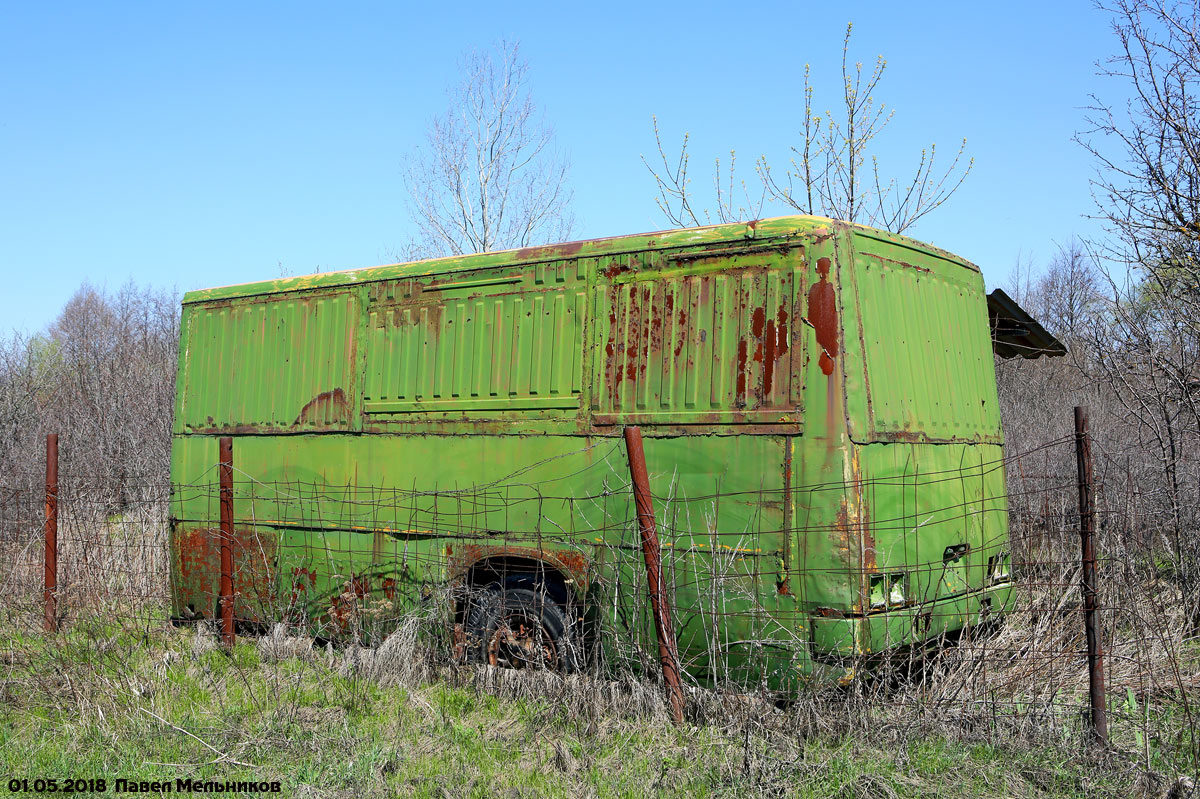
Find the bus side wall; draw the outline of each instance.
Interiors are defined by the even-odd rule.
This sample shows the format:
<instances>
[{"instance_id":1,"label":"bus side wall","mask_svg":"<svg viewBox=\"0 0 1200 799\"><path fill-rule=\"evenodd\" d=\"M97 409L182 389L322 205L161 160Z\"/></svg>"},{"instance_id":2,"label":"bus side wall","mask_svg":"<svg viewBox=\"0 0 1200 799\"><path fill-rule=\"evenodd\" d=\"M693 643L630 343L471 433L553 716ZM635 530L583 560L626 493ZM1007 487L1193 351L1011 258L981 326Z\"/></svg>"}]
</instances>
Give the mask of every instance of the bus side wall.
<instances>
[{"instance_id":1,"label":"bus side wall","mask_svg":"<svg viewBox=\"0 0 1200 799\"><path fill-rule=\"evenodd\" d=\"M978 273L930 254L832 224L732 254L727 244L711 252L639 252L404 279L185 306L172 473L175 613L213 615L217 578L216 436L235 435L238 618L267 621L293 614L334 632L374 605L385 617L418 605L475 558L506 552L542 557L562 570L608 625L600 639L617 655L654 651L620 429L627 423L642 424L686 667L695 675L753 680L805 668L805 646L833 654L867 651L958 626L980 606L961 597L984 586L988 562L1006 546L999 430L981 279ZM876 607L873 593L898 574L902 604ZM946 547L970 544L963 558L945 561Z\"/></svg>"},{"instance_id":2,"label":"bus side wall","mask_svg":"<svg viewBox=\"0 0 1200 799\"><path fill-rule=\"evenodd\" d=\"M837 238L829 229L821 236L748 256L676 260L644 254L491 270L462 288L402 281L184 307L180 406L172 453L175 615L213 615L217 584L217 435L235 435L238 618L265 622L292 614L334 631L374 604L384 616L417 606L454 576L456 566L492 552L542 554L573 576L575 589L604 611L602 642L616 655L655 651L620 429L625 422L642 423L685 665L696 676L780 682L779 673L804 671L809 636L804 609L847 606L853 598L847 559L856 547L838 527L846 503L844 399L828 385L808 307L820 253L834 254ZM408 351L431 354L410 375L424 387L416 393L386 379L403 372ZM440 342L481 342L468 361L454 361L423 329L437 329ZM498 382L518 407L498 410L486 392ZM572 362L569 350L534 350L575 337L584 361ZM692 406L688 374L707 380ZM562 378L562 369L579 366L579 382ZM688 428L678 424L680 412L697 414ZM463 362L461 384L447 369ZM824 534L787 535L796 526Z\"/></svg>"},{"instance_id":3,"label":"bus side wall","mask_svg":"<svg viewBox=\"0 0 1200 799\"><path fill-rule=\"evenodd\" d=\"M253 521L238 527L239 618L266 621L284 616L291 604L327 624L340 625L345 595L391 601L402 611L443 584L456 557L474 559L491 554L548 553L576 572L579 588L601 606L619 606L608 637L613 647L653 647L652 623L646 611L644 568L626 480L628 468L621 439L542 436L535 446L543 462L506 481L513 464L529 458L530 441L518 436L305 435L237 437L234 444L237 473L256 477L236 480L234 518ZM720 640L747 641L781 637L780 613L795 615L793 603L777 601L783 547L780 475L784 452L780 439L768 436L647 438L646 447L667 570L672 579L680 642L693 672L707 669L714 635ZM214 492L179 489L176 511L177 562L189 565L176 576L176 606L209 615L215 605L217 548L211 529L216 512ZM176 443L174 467L179 485L203 484L216 456L215 438L194 436ZM619 593L601 598L590 591L603 585ZM359 488L363 474L372 474L371 486ZM413 488L431 495L414 498Z\"/></svg>"}]
</instances>

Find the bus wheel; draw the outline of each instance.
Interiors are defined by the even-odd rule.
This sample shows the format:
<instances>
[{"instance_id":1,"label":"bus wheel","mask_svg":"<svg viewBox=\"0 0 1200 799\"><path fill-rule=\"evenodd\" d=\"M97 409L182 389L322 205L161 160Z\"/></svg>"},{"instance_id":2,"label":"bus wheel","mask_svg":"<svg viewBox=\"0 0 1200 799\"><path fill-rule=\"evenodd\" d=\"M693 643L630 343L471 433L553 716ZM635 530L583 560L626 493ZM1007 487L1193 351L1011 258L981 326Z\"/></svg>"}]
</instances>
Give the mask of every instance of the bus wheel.
<instances>
[{"instance_id":1,"label":"bus wheel","mask_svg":"<svg viewBox=\"0 0 1200 799\"><path fill-rule=\"evenodd\" d=\"M567 673L578 669L582 660L579 646L568 617L563 608L541 592L524 588L480 591L471 603L464 626L469 648L467 654L470 659L500 667L555 670Z\"/></svg>"}]
</instances>

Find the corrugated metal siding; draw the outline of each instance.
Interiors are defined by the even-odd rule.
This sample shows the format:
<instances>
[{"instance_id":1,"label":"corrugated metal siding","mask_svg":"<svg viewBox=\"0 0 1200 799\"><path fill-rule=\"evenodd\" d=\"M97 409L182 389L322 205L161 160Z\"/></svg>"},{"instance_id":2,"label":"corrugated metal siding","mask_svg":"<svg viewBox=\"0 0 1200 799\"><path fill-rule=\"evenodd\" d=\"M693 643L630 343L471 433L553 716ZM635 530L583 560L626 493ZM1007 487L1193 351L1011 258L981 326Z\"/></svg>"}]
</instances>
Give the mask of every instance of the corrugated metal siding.
<instances>
[{"instance_id":1,"label":"corrugated metal siding","mask_svg":"<svg viewBox=\"0 0 1200 799\"><path fill-rule=\"evenodd\" d=\"M798 421L801 379L794 365L800 363L791 331L796 315L792 270L776 266L713 271L634 274L596 293L596 318L600 337L598 383L593 402L598 423L635 420L685 423Z\"/></svg>"},{"instance_id":2,"label":"corrugated metal siding","mask_svg":"<svg viewBox=\"0 0 1200 799\"><path fill-rule=\"evenodd\" d=\"M398 281L373 291L368 313L364 410L369 413L407 413L427 411L498 410L578 407L582 386L583 338L586 283L575 269L560 265L442 282Z\"/></svg>"},{"instance_id":3,"label":"corrugated metal siding","mask_svg":"<svg viewBox=\"0 0 1200 799\"><path fill-rule=\"evenodd\" d=\"M998 436L999 422L989 330L980 276L949 263L941 268L958 272L953 278L937 269L859 252L857 282L873 430L877 434L915 434L936 440L973 439Z\"/></svg>"},{"instance_id":4,"label":"corrugated metal siding","mask_svg":"<svg viewBox=\"0 0 1200 799\"><path fill-rule=\"evenodd\" d=\"M353 293L281 296L259 301L242 301L187 307L184 320L186 331L179 420L185 432L346 430L353 426L355 330L359 305Z\"/></svg>"}]
</instances>

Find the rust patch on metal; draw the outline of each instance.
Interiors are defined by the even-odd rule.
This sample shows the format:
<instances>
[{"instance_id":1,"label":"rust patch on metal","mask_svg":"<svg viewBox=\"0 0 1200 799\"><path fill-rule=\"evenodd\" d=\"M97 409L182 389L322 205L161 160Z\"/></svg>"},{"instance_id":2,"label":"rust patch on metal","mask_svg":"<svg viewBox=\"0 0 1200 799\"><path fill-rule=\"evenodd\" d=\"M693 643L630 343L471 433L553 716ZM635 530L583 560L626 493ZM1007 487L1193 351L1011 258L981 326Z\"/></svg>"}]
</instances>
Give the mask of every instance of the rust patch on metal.
<instances>
[{"instance_id":1,"label":"rust patch on metal","mask_svg":"<svg viewBox=\"0 0 1200 799\"><path fill-rule=\"evenodd\" d=\"M901 268L910 269L924 273L932 274L932 270L928 268L902 261L885 257L881 255L873 253L864 253L865 256L872 259L886 264L890 264ZM881 275L883 274L881 269Z\"/></svg>"},{"instance_id":2,"label":"rust patch on metal","mask_svg":"<svg viewBox=\"0 0 1200 799\"><path fill-rule=\"evenodd\" d=\"M785 356L788 350L787 329L788 311L781 306L777 314L777 320L770 320L766 321L765 339L764 382L763 389L764 399L772 394L775 364Z\"/></svg>"},{"instance_id":3,"label":"rust patch on metal","mask_svg":"<svg viewBox=\"0 0 1200 799\"><path fill-rule=\"evenodd\" d=\"M850 501L843 500L839 521L843 518L843 513L846 520L846 536L848 546L852 543L857 546L859 582L858 599L855 607L865 614L870 607L869 584L868 575L879 572L877 561L877 545L869 527L869 519L864 500L861 467L857 450L850 450Z\"/></svg>"},{"instance_id":4,"label":"rust patch on metal","mask_svg":"<svg viewBox=\"0 0 1200 799\"><path fill-rule=\"evenodd\" d=\"M639 337L642 342L640 363L637 364L637 371L644 375L646 371L649 359L649 354L652 335L653 323L652 315L647 313L646 317L647 329L644 331L639 331ZM642 297L643 307L649 309L652 297L652 291L651 286L645 285L642 291ZM639 310L639 322L641 318L641 314Z\"/></svg>"},{"instance_id":5,"label":"rust patch on metal","mask_svg":"<svg viewBox=\"0 0 1200 799\"><path fill-rule=\"evenodd\" d=\"M609 333L605 347L607 358L605 364L606 383L611 384L615 350L614 345L617 331L616 292L614 291L610 296L609 327Z\"/></svg>"},{"instance_id":6,"label":"rust patch on metal","mask_svg":"<svg viewBox=\"0 0 1200 799\"><path fill-rule=\"evenodd\" d=\"M677 359L683 350L686 342L690 338L687 326L688 317L684 307L681 307L678 312L677 326L678 326L676 345L675 344L674 355Z\"/></svg>"},{"instance_id":7,"label":"rust patch on metal","mask_svg":"<svg viewBox=\"0 0 1200 799\"><path fill-rule=\"evenodd\" d=\"M257 424L222 424L218 425L214 423L209 426L188 426L188 432L213 434L214 433L242 435L247 434L255 434L266 431L272 431L280 429L287 429L271 423Z\"/></svg>"},{"instance_id":8,"label":"rust patch on metal","mask_svg":"<svg viewBox=\"0 0 1200 799\"><path fill-rule=\"evenodd\" d=\"M192 528L185 531L179 540L179 564L181 577L186 581L194 577L202 579L211 576L212 564L215 558L215 549L212 545L212 531L206 528Z\"/></svg>"},{"instance_id":9,"label":"rust patch on metal","mask_svg":"<svg viewBox=\"0 0 1200 799\"><path fill-rule=\"evenodd\" d=\"M765 339L763 345L764 350L763 369L763 396L765 400L772 394L774 367L777 358L776 349L776 333L773 319L767 322Z\"/></svg>"},{"instance_id":10,"label":"rust patch on metal","mask_svg":"<svg viewBox=\"0 0 1200 799\"><path fill-rule=\"evenodd\" d=\"M876 542L864 517L859 522L859 527L861 531L862 561L864 572L868 572L875 573L879 571L876 556Z\"/></svg>"},{"instance_id":11,"label":"rust patch on metal","mask_svg":"<svg viewBox=\"0 0 1200 799\"><path fill-rule=\"evenodd\" d=\"M822 350L819 363L822 371L826 376L832 375L834 364L833 360L838 354L838 322L835 293L832 285L828 278L831 265L829 257L819 258L816 266L821 280L811 287L808 296L808 322L814 329L817 341Z\"/></svg>"},{"instance_id":12,"label":"rust patch on metal","mask_svg":"<svg viewBox=\"0 0 1200 799\"><path fill-rule=\"evenodd\" d=\"M924 443L930 441L929 435L923 433L900 430L876 434L876 438L889 441L908 443ZM974 437L952 437L948 440L959 440L974 441Z\"/></svg>"},{"instance_id":13,"label":"rust patch on metal","mask_svg":"<svg viewBox=\"0 0 1200 799\"><path fill-rule=\"evenodd\" d=\"M277 545L276 534L272 531L260 531L252 529L235 530L233 544L233 576L236 618L243 620L262 622L268 621L273 613L272 606L274 598L275 564Z\"/></svg>"},{"instance_id":14,"label":"rust patch on metal","mask_svg":"<svg viewBox=\"0 0 1200 799\"><path fill-rule=\"evenodd\" d=\"M571 256L577 254L588 241L577 241L554 245L529 247L519 249L516 253L516 260L540 260Z\"/></svg>"},{"instance_id":15,"label":"rust patch on metal","mask_svg":"<svg viewBox=\"0 0 1200 799\"><path fill-rule=\"evenodd\" d=\"M663 313L655 313L652 302L654 293L648 285L643 293L647 303L648 317L648 329L643 351L643 360L641 366L644 375L648 365L648 354L651 350L658 352L663 351L663 336L662 332L664 317Z\"/></svg>"},{"instance_id":16,"label":"rust patch on metal","mask_svg":"<svg viewBox=\"0 0 1200 799\"><path fill-rule=\"evenodd\" d=\"M851 540L851 527L848 503L844 498L840 504L836 517L834 528L838 539L838 543L845 548L849 547Z\"/></svg>"},{"instance_id":17,"label":"rust patch on metal","mask_svg":"<svg viewBox=\"0 0 1200 799\"><path fill-rule=\"evenodd\" d=\"M621 263L617 262L612 264L606 269L601 272L604 277L611 280L620 275L630 271L629 267Z\"/></svg>"},{"instance_id":18,"label":"rust patch on metal","mask_svg":"<svg viewBox=\"0 0 1200 799\"><path fill-rule=\"evenodd\" d=\"M306 424L325 424L326 418L332 422L348 421L350 414L349 406L344 391L340 388L336 388L331 391L321 392L303 407L293 424L294 427Z\"/></svg>"},{"instance_id":19,"label":"rust patch on metal","mask_svg":"<svg viewBox=\"0 0 1200 799\"><path fill-rule=\"evenodd\" d=\"M765 310L761 307L756 307L752 314L752 332L755 337L761 339L763 336L765 321Z\"/></svg>"},{"instance_id":20,"label":"rust patch on metal","mask_svg":"<svg viewBox=\"0 0 1200 799\"><path fill-rule=\"evenodd\" d=\"M448 575L451 582L462 582L474 566L489 559L500 558L519 558L539 562L565 575L576 594L583 594L588 588L591 561L589 557L580 551L569 549L550 549L539 547L507 546L488 546L476 544L469 544L462 547L458 554L451 557L448 564Z\"/></svg>"},{"instance_id":21,"label":"rust patch on metal","mask_svg":"<svg viewBox=\"0 0 1200 799\"><path fill-rule=\"evenodd\" d=\"M771 382L773 378L773 342L767 341L765 335L768 325L764 308L760 307L754 308L751 318L751 332L756 341L753 359L756 363L763 364L763 377L760 400L764 405L768 400L771 390ZM773 327L769 338L773 338Z\"/></svg>"},{"instance_id":22,"label":"rust patch on metal","mask_svg":"<svg viewBox=\"0 0 1200 799\"><path fill-rule=\"evenodd\" d=\"M672 342L667 341L663 336L662 330L664 326L669 325L674 313L674 293L668 286L664 292L664 297L662 311L656 319L656 330L659 336L657 344L658 348L665 353L670 349ZM676 358L678 355L678 347L675 352ZM677 336L681 331L676 331Z\"/></svg>"}]
</instances>

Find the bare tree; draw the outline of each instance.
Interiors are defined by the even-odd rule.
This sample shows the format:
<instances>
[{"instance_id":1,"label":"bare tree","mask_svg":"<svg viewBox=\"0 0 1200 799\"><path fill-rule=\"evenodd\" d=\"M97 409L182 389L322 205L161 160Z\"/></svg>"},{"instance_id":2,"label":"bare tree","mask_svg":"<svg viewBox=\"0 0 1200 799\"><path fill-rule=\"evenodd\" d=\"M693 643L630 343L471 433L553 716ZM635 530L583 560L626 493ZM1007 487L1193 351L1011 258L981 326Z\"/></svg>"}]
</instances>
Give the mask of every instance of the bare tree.
<instances>
[{"instance_id":1,"label":"bare tree","mask_svg":"<svg viewBox=\"0 0 1200 799\"><path fill-rule=\"evenodd\" d=\"M689 136L685 134L678 157L669 157L663 146L656 117L654 130L660 166L656 168L642 158L657 183L659 209L677 226L696 226L714 221L728 222L746 218L747 212L758 213L768 199L791 210L870 224L901 233L945 202L957 190L971 170L973 159L960 169L966 145L965 138L948 169L935 171L936 143L922 150L910 179L888 178L870 147L892 119L893 111L874 99L887 62L881 55L867 73L861 61L851 64L849 55L852 24L847 25L842 57L843 97L838 112L814 113L809 64L804 69L804 110L799 143L792 146L788 167L779 175L764 155L754 165L759 185L755 190L735 178L736 152L731 150L728 171L723 173L720 159L716 159L714 174L715 209L696 211L696 202L689 188Z\"/></svg>"},{"instance_id":2,"label":"bare tree","mask_svg":"<svg viewBox=\"0 0 1200 799\"><path fill-rule=\"evenodd\" d=\"M1200 632L1200 514L1196 514L1200 479L1200 237L1200 5L1176 0L1114 0L1097 5L1111 15L1117 53L1099 65L1101 75L1115 81L1121 100L1113 103L1095 95L1087 116L1088 128L1075 137L1094 157L1097 171L1092 183L1098 216L1106 227L1107 237L1093 243L1109 283L1104 313L1091 338L1090 376L1114 396L1121 420L1142 444L1142 491L1152 498L1151 512L1182 591L1192 633Z\"/></svg>"},{"instance_id":3,"label":"bare tree","mask_svg":"<svg viewBox=\"0 0 1200 799\"><path fill-rule=\"evenodd\" d=\"M527 86L528 64L520 55L518 43L500 43L493 52L472 52L462 63L463 80L449 91L451 103L447 111L431 122L424 146L408 157L404 172L412 216L423 229L405 254L412 258L493 251L568 238L573 223L568 208L572 196L567 183L568 162L554 151L552 130L542 121Z\"/></svg>"},{"instance_id":4,"label":"bare tree","mask_svg":"<svg viewBox=\"0 0 1200 799\"><path fill-rule=\"evenodd\" d=\"M129 285L112 294L84 285L71 297L55 321L43 334L32 336L16 335L0 341L0 485L18 483L36 474L42 458L44 434L60 433L69 458L64 458L65 473L110 479L118 491L112 498L114 510L123 507L127 481L145 480L164 485L170 462L170 438L179 334L179 306L175 294Z\"/></svg>"},{"instance_id":5,"label":"bare tree","mask_svg":"<svg viewBox=\"0 0 1200 799\"><path fill-rule=\"evenodd\" d=\"M1172 295L1192 309L1194 321L1200 310L1200 5L1169 0L1117 0L1112 4L1099 6L1113 15L1112 26L1120 45L1117 54L1101 65L1101 75L1120 81L1129 98L1116 106L1095 97L1088 118L1091 127L1076 138L1097 159L1097 174L1093 184L1099 215L1115 238L1108 255L1143 272L1161 293Z\"/></svg>"}]
</instances>

